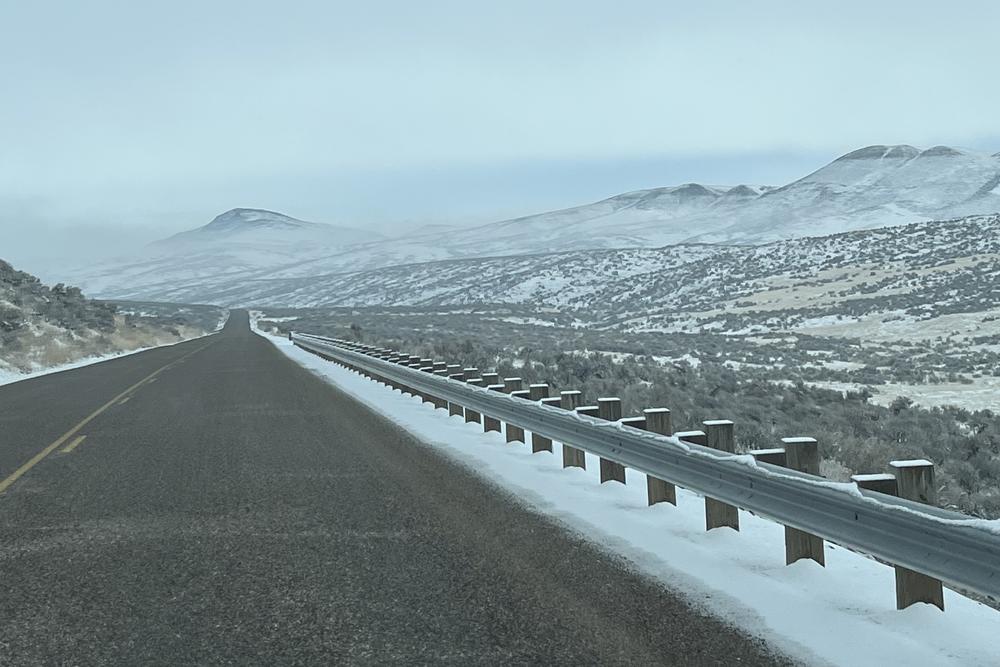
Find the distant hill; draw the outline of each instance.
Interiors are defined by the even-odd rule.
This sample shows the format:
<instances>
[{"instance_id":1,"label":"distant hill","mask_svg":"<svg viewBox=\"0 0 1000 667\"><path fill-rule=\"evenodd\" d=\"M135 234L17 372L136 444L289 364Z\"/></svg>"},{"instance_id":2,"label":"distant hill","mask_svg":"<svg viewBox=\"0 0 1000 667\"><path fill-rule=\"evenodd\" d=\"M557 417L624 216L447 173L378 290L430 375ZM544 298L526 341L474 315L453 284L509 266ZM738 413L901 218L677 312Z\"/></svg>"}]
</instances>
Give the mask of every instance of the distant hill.
<instances>
[{"instance_id":1,"label":"distant hill","mask_svg":"<svg viewBox=\"0 0 1000 667\"><path fill-rule=\"evenodd\" d=\"M150 244L133 255L108 261L96 268L92 267L68 271L68 280L81 285L90 293L107 298L132 297L143 299L148 295L159 294L178 282L211 282L217 279L229 279L293 265L329 255L340 249L381 238L378 233L340 226L304 221L275 212L258 209L236 208L221 214L205 225Z\"/></svg>"},{"instance_id":2,"label":"distant hill","mask_svg":"<svg viewBox=\"0 0 1000 667\"><path fill-rule=\"evenodd\" d=\"M162 250L179 245L191 246L223 242L228 243L253 244L262 243L296 245L308 240L332 246L344 246L380 238L377 234L347 227L304 221L279 213L262 209L236 208L219 215L206 225L151 244L155 250Z\"/></svg>"}]
</instances>

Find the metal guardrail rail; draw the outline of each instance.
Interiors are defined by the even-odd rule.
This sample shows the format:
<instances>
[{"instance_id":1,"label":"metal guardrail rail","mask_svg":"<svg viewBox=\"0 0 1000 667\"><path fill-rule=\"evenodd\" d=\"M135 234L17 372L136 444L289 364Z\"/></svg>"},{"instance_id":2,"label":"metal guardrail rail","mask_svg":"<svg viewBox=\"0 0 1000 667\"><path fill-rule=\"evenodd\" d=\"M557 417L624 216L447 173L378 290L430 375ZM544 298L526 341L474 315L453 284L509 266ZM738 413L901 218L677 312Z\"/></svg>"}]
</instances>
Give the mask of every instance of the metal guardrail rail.
<instances>
[{"instance_id":1,"label":"metal guardrail rail","mask_svg":"<svg viewBox=\"0 0 1000 667\"><path fill-rule=\"evenodd\" d=\"M849 548L943 581L958 589L1000 600L1000 528L968 516L872 491L860 491L848 484L832 483L823 478L752 460L748 455L736 455L563 410L410 368L371 355L380 353L343 341L295 332L292 340L303 348L433 396L454 403L642 472Z\"/></svg>"}]
</instances>

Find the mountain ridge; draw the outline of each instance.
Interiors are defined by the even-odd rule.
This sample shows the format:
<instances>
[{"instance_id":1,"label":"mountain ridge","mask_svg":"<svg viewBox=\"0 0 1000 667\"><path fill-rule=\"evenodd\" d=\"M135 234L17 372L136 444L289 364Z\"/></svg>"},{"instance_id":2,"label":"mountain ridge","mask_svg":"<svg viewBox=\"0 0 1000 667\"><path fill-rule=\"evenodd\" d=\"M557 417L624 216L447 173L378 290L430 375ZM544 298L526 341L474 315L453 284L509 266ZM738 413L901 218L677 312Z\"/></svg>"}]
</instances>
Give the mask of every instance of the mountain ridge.
<instances>
[{"instance_id":1,"label":"mountain ridge","mask_svg":"<svg viewBox=\"0 0 1000 667\"><path fill-rule=\"evenodd\" d=\"M100 296L157 299L177 288L204 286L206 296L231 282L309 278L460 258L518 256L577 250L658 247L687 243L757 245L783 239L820 236L847 231L1000 212L1000 157L942 146L924 149L903 144L867 146L847 153L803 177L779 187L755 185L718 186L693 183L629 191L591 203L465 228L425 228L390 239L368 231L306 222L266 209L231 209L208 224L155 243L153 257L131 258L109 267L67 276ZM266 224L262 227L245 224L259 218ZM214 225L226 234L205 233Z\"/></svg>"}]
</instances>

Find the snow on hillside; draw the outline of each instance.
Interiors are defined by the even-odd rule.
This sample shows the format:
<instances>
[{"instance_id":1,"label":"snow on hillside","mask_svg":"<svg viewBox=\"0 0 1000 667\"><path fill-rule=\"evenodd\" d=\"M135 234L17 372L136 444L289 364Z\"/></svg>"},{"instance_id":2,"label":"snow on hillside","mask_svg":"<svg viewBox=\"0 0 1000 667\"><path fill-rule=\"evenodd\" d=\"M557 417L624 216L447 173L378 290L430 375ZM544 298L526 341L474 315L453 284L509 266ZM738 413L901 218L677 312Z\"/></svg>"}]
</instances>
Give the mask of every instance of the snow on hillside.
<instances>
[{"instance_id":1,"label":"snow on hillside","mask_svg":"<svg viewBox=\"0 0 1000 667\"><path fill-rule=\"evenodd\" d=\"M703 322L719 322L768 311L802 311L802 318L843 315L843 302L870 299L889 308L908 298L905 307L940 306L963 299L977 301L968 308L981 311L995 295L983 289L1000 259L1000 216L991 215L859 231L823 237L795 239L757 246L686 244L646 249L583 250L513 257L453 260L399 266L353 273L298 278L240 281L212 288L206 297L223 304L299 307L332 306L452 306L515 304L540 309L581 309L591 321L621 321L621 317L644 318L634 326L672 329L670 322L688 322L692 316ZM167 294L171 300L187 300L209 288L192 285L172 287Z\"/></svg>"},{"instance_id":2,"label":"snow on hillside","mask_svg":"<svg viewBox=\"0 0 1000 667\"><path fill-rule=\"evenodd\" d=\"M256 273L325 256L339 249L382 238L378 233L346 227L304 221L266 210L239 208L220 214L205 226L178 234L151 244L132 257L109 262L106 266L74 272L69 281L102 297L143 299L150 296L161 295L173 285L188 283L209 286L218 281L249 277Z\"/></svg>"},{"instance_id":3,"label":"snow on hillside","mask_svg":"<svg viewBox=\"0 0 1000 667\"><path fill-rule=\"evenodd\" d=\"M590 204L464 229L426 227L408 236L384 239L368 231L300 221L278 213L253 209L233 209L201 228L157 242L136 257L95 269L67 273L66 279L106 298L189 299L199 302L246 303L262 293L277 297L281 292L280 281L288 281L289 289L298 289L298 282L323 276L456 259L522 256L545 253L627 248L651 248L684 243L740 244L747 245L1000 211L1000 158L941 146L922 151L910 146L870 146L843 156L815 172L779 188L741 185L730 187L689 184L630 192ZM399 300L387 291L385 301Z\"/></svg>"},{"instance_id":4,"label":"snow on hillside","mask_svg":"<svg viewBox=\"0 0 1000 667\"><path fill-rule=\"evenodd\" d=\"M755 243L799 236L814 236L858 229L887 226L923 220L938 220L1000 211L1000 194L994 190L1000 182L1000 161L995 157L939 146L922 151L910 146L871 146L845 155L823 168L795 182L763 194L743 209L734 223L720 230L710 230L694 237L700 241Z\"/></svg>"},{"instance_id":5,"label":"snow on hillside","mask_svg":"<svg viewBox=\"0 0 1000 667\"><path fill-rule=\"evenodd\" d=\"M281 241L299 242L306 239L320 241L332 247L340 247L373 240L381 236L375 233L352 228L299 220L280 213L259 209L236 208L219 215L203 227L180 233L151 245L156 250L165 250L176 244L202 244L208 242L244 243L270 239Z\"/></svg>"},{"instance_id":6,"label":"snow on hillside","mask_svg":"<svg viewBox=\"0 0 1000 667\"><path fill-rule=\"evenodd\" d=\"M802 179L779 188L740 185L731 187L690 184L630 192L586 205L489 224L458 232L406 237L378 244L377 248L359 247L347 265L338 257L322 266L313 266L312 275L415 262L450 258L503 256L571 250L650 247L693 242L753 244L807 236L820 236L853 230L1000 212L1000 158L941 146L922 151L909 146L871 146L847 154ZM294 277L303 273L278 273L271 277Z\"/></svg>"}]
</instances>

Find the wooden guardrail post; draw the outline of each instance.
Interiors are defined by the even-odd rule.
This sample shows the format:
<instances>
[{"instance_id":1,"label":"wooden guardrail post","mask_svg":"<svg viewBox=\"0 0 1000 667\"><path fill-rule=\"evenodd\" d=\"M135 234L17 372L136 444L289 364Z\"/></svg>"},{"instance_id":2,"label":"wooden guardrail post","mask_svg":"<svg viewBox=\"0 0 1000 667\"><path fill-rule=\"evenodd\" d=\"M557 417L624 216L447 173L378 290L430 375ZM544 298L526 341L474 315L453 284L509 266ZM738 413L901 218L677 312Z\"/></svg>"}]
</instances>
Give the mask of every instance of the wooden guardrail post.
<instances>
[{"instance_id":1,"label":"wooden guardrail post","mask_svg":"<svg viewBox=\"0 0 1000 667\"><path fill-rule=\"evenodd\" d=\"M646 419L643 415L639 417L630 417L619 419L619 424L640 430L646 430Z\"/></svg>"},{"instance_id":2,"label":"wooden guardrail post","mask_svg":"<svg viewBox=\"0 0 1000 667\"><path fill-rule=\"evenodd\" d=\"M693 444L707 446L708 442L706 432L699 430L692 430L690 431L678 431L673 435L679 440Z\"/></svg>"},{"instance_id":3,"label":"wooden guardrail post","mask_svg":"<svg viewBox=\"0 0 1000 667\"><path fill-rule=\"evenodd\" d=\"M540 436L536 439L533 432L533 453L544 451L553 452L553 445L552 440L546 437ZM556 408L561 408L562 397L546 397L539 400L541 405L545 405Z\"/></svg>"},{"instance_id":4,"label":"wooden guardrail post","mask_svg":"<svg viewBox=\"0 0 1000 667\"><path fill-rule=\"evenodd\" d=\"M438 376L447 377L447 366L446 362L440 361L436 361L432 363L433 369L433 373ZM441 399L437 399L435 403L436 408L447 408L447 401Z\"/></svg>"},{"instance_id":5,"label":"wooden guardrail post","mask_svg":"<svg viewBox=\"0 0 1000 667\"><path fill-rule=\"evenodd\" d=\"M468 383L470 379L478 378L479 374L479 370L476 368L462 368L462 381ZM466 411L465 406L457 405L458 414L466 418ZM450 407L448 411L452 411ZM467 423L470 420L466 419Z\"/></svg>"},{"instance_id":6,"label":"wooden guardrail post","mask_svg":"<svg viewBox=\"0 0 1000 667\"><path fill-rule=\"evenodd\" d=\"M503 379L505 393L509 394L515 391L523 390L523 382L521 377L510 377Z\"/></svg>"},{"instance_id":7,"label":"wooden guardrail post","mask_svg":"<svg viewBox=\"0 0 1000 667\"><path fill-rule=\"evenodd\" d=\"M575 410L577 414L597 418L599 418L600 410L599 406L595 405L591 405L589 406L578 406ZM586 469L586 458L584 450L576 450L579 452L577 461L580 468Z\"/></svg>"},{"instance_id":8,"label":"wooden guardrail post","mask_svg":"<svg viewBox=\"0 0 1000 667\"><path fill-rule=\"evenodd\" d=\"M464 409L460 404L453 402L449 402L448 405L449 416L460 416L464 417ZM465 378L463 373L460 372L456 373L448 374L449 379L464 382Z\"/></svg>"},{"instance_id":9,"label":"wooden guardrail post","mask_svg":"<svg viewBox=\"0 0 1000 667\"><path fill-rule=\"evenodd\" d=\"M809 437L791 437L782 439L785 453L786 467L816 476L820 476L820 458L816 439ZM825 568L824 540L818 536L785 525L785 539L786 565L790 564L804 558L812 559Z\"/></svg>"},{"instance_id":10,"label":"wooden guardrail post","mask_svg":"<svg viewBox=\"0 0 1000 667\"><path fill-rule=\"evenodd\" d=\"M897 483L894 475L885 473L878 473L876 474L857 474L851 476L851 481L855 482L859 488L870 490L889 495L896 496L898 495Z\"/></svg>"},{"instance_id":11,"label":"wooden guardrail post","mask_svg":"<svg viewBox=\"0 0 1000 667\"><path fill-rule=\"evenodd\" d=\"M430 394L425 392L420 392L421 399L425 403L432 403L436 408L437 399ZM425 365L417 370L429 374L433 374L434 370L432 365Z\"/></svg>"},{"instance_id":12,"label":"wooden guardrail post","mask_svg":"<svg viewBox=\"0 0 1000 667\"><path fill-rule=\"evenodd\" d=\"M390 363L398 364L399 359L399 355L395 353L387 355L385 360ZM396 389L401 389L401 385L396 381L387 379L387 383L391 388Z\"/></svg>"},{"instance_id":13,"label":"wooden guardrail post","mask_svg":"<svg viewBox=\"0 0 1000 667\"><path fill-rule=\"evenodd\" d=\"M647 474L647 498L649 507L657 503L666 502L676 506L676 489L675 485L666 481ZM646 431L667 436L672 436L672 418L670 410L666 408L650 408L643 411L646 421Z\"/></svg>"},{"instance_id":14,"label":"wooden guardrail post","mask_svg":"<svg viewBox=\"0 0 1000 667\"><path fill-rule=\"evenodd\" d=\"M598 414L599 418L610 421L619 421L622 417L622 410L620 398L615 397L607 397L603 398L598 398ZM623 484L626 483L625 467L616 462L602 458L600 458L600 480L602 484L608 481L617 481Z\"/></svg>"},{"instance_id":15,"label":"wooden guardrail post","mask_svg":"<svg viewBox=\"0 0 1000 667\"><path fill-rule=\"evenodd\" d=\"M739 531L739 519L738 508L728 504L706 496L705 500L706 514L706 530L722 527L729 527ZM704 422L707 446L714 449L735 453L734 423L728 420L710 420Z\"/></svg>"},{"instance_id":16,"label":"wooden guardrail post","mask_svg":"<svg viewBox=\"0 0 1000 667\"><path fill-rule=\"evenodd\" d=\"M509 377L503 379L503 392L507 394L512 394L516 391L521 391L523 387L523 382L521 377ZM507 442L522 441L524 436L523 429L518 429L518 427L507 424L504 428ZM511 432L512 427L515 430Z\"/></svg>"},{"instance_id":17,"label":"wooden guardrail post","mask_svg":"<svg viewBox=\"0 0 1000 667\"><path fill-rule=\"evenodd\" d=\"M420 366L418 370L429 373L433 373L434 369L433 364L433 360L428 358L421 358L419 362ZM422 398L424 402L432 402L435 400L429 394L421 393Z\"/></svg>"},{"instance_id":18,"label":"wooden guardrail post","mask_svg":"<svg viewBox=\"0 0 1000 667\"><path fill-rule=\"evenodd\" d=\"M897 483L899 497L925 504L937 505L937 488L934 481L934 463L924 459L902 460L891 461L889 465L893 468Z\"/></svg>"},{"instance_id":19,"label":"wooden guardrail post","mask_svg":"<svg viewBox=\"0 0 1000 667\"><path fill-rule=\"evenodd\" d=\"M563 467L579 467L585 469L586 465L585 453L584 451L568 445L564 443L562 446L562 457ZM575 410L580 404L582 400L582 392L574 390L562 391L560 395L560 407L566 410Z\"/></svg>"},{"instance_id":20,"label":"wooden guardrail post","mask_svg":"<svg viewBox=\"0 0 1000 667\"><path fill-rule=\"evenodd\" d=\"M937 488L934 482L934 464L926 459L890 461L890 466L894 469L899 497L917 502L932 505L937 505ZM935 605L944 611L943 587L942 581L900 566L895 567L897 609L903 609L917 602L923 602Z\"/></svg>"},{"instance_id":21,"label":"wooden guardrail post","mask_svg":"<svg viewBox=\"0 0 1000 667\"><path fill-rule=\"evenodd\" d=\"M501 424L500 420L483 414L483 422L484 432L501 432ZM504 384L495 383L487 385L487 389L496 392L502 393L504 389ZM491 374L495 378L497 374ZM484 375L484 382L485 380L485 374Z\"/></svg>"},{"instance_id":22,"label":"wooden guardrail post","mask_svg":"<svg viewBox=\"0 0 1000 667\"><path fill-rule=\"evenodd\" d=\"M515 442L525 443L525 434L523 428L508 422L505 429L506 440L508 443ZM528 400L530 400L530 390L515 390L509 393L511 396Z\"/></svg>"},{"instance_id":23,"label":"wooden guardrail post","mask_svg":"<svg viewBox=\"0 0 1000 667\"><path fill-rule=\"evenodd\" d=\"M423 393L412 387L408 389L411 396L423 398ZM419 361L415 362L411 362L407 364L407 367L415 370L419 370L421 366Z\"/></svg>"},{"instance_id":24,"label":"wooden guardrail post","mask_svg":"<svg viewBox=\"0 0 1000 667\"><path fill-rule=\"evenodd\" d=\"M435 409L447 409L448 405L448 401L442 398L435 397L434 401ZM447 377L447 370L443 369L438 369L440 370L435 370L433 374L440 377Z\"/></svg>"},{"instance_id":25,"label":"wooden guardrail post","mask_svg":"<svg viewBox=\"0 0 1000 667\"><path fill-rule=\"evenodd\" d=\"M382 379L378 372L370 371L365 373L370 379L377 383L381 383ZM367 357L374 358L378 358L380 354L376 351L370 351L365 353Z\"/></svg>"},{"instance_id":26,"label":"wooden guardrail post","mask_svg":"<svg viewBox=\"0 0 1000 667\"><path fill-rule=\"evenodd\" d=\"M481 423L481 417L480 413L470 408L466 407L465 410L465 421L468 423ZM482 386L482 379L478 377L469 377L470 371L478 373L477 369L465 369L466 378L465 383L476 386Z\"/></svg>"},{"instance_id":27,"label":"wooden guardrail post","mask_svg":"<svg viewBox=\"0 0 1000 667\"><path fill-rule=\"evenodd\" d=\"M489 373L481 373L482 385L492 391L502 391L503 386L499 381L499 375L493 372ZM484 432L496 431L500 432L500 421L483 413L482 418Z\"/></svg>"},{"instance_id":28,"label":"wooden guardrail post","mask_svg":"<svg viewBox=\"0 0 1000 667\"><path fill-rule=\"evenodd\" d=\"M410 394L411 396L415 394L415 392L412 388L405 384L397 383L397 387L402 394ZM402 355L402 358L396 362L398 366L409 367L409 362L408 357Z\"/></svg>"},{"instance_id":29,"label":"wooden guardrail post","mask_svg":"<svg viewBox=\"0 0 1000 667\"><path fill-rule=\"evenodd\" d=\"M529 384L529 400L539 402L543 399L549 397L549 385L544 383ZM531 441L532 445L532 453L536 453L542 451L552 451L552 441L549 439L534 433L532 433Z\"/></svg>"},{"instance_id":30,"label":"wooden guardrail post","mask_svg":"<svg viewBox=\"0 0 1000 667\"><path fill-rule=\"evenodd\" d=\"M538 401L549 396L549 385L544 383L529 384L529 400L534 401Z\"/></svg>"},{"instance_id":31,"label":"wooden guardrail post","mask_svg":"<svg viewBox=\"0 0 1000 667\"><path fill-rule=\"evenodd\" d=\"M749 450L748 454L754 457L755 461L783 467L786 467L786 454L784 448L766 448L764 449Z\"/></svg>"}]
</instances>

